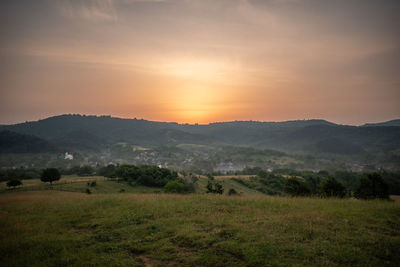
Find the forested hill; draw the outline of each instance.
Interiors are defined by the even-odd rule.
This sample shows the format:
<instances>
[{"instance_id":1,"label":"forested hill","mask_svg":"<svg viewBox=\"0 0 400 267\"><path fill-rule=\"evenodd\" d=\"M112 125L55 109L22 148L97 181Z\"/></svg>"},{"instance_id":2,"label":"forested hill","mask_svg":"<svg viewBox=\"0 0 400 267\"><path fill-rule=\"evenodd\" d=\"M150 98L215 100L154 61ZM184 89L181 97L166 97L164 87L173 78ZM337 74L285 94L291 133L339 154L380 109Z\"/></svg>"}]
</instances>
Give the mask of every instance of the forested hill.
<instances>
[{"instance_id":1,"label":"forested hill","mask_svg":"<svg viewBox=\"0 0 400 267\"><path fill-rule=\"evenodd\" d=\"M56 146L47 141L35 136L8 131L4 130L5 131L0 131L0 153L35 153L52 152L56 152L57 150Z\"/></svg>"},{"instance_id":2,"label":"forested hill","mask_svg":"<svg viewBox=\"0 0 400 267\"><path fill-rule=\"evenodd\" d=\"M86 143L90 143L91 147L107 143L126 142L139 145L156 146L160 145L185 143L215 145L239 145L260 148L272 148L280 150L302 150L344 154L351 153L362 153L366 151L383 151L400 149L400 127L396 126L349 126L339 125L323 120L303 120L278 122L239 121L215 123L204 125L193 125L150 121L139 119L124 119L105 116L61 115L37 121L11 125L0 125L0 131L7 130L23 134L33 135L51 142L66 144L84 149Z\"/></svg>"},{"instance_id":3,"label":"forested hill","mask_svg":"<svg viewBox=\"0 0 400 267\"><path fill-rule=\"evenodd\" d=\"M376 123L369 123L362 125L367 127L378 126L400 126L400 119L396 119L398 120L392 120L384 122Z\"/></svg>"}]
</instances>

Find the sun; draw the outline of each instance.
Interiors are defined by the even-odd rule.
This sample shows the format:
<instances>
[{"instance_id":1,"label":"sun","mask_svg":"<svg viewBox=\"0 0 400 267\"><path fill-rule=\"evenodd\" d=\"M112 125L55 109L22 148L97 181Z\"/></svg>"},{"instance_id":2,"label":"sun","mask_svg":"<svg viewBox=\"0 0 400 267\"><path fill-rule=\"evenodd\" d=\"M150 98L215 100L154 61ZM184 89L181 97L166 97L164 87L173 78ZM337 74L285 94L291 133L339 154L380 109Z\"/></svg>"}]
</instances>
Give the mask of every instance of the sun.
<instances>
[{"instance_id":1,"label":"sun","mask_svg":"<svg viewBox=\"0 0 400 267\"><path fill-rule=\"evenodd\" d=\"M166 101L165 106L169 113L164 115L182 123L207 123L211 121L215 121L221 114L226 111L227 102L232 100L236 94L235 89L240 82L240 65L225 60L212 58L198 58L188 57L174 58L168 57L169 61L160 62L157 68L158 73L162 73L169 82L167 86L162 93L163 97Z\"/></svg>"}]
</instances>

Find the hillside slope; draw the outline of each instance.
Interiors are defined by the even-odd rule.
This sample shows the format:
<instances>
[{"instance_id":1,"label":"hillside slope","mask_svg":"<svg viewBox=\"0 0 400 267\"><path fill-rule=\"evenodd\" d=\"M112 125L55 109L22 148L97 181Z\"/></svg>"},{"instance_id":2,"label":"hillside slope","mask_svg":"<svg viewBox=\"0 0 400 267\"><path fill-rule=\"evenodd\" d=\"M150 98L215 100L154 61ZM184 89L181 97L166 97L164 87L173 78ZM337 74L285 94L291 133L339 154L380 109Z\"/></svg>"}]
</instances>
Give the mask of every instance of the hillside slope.
<instances>
[{"instance_id":1,"label":"hillside slope","mask_svg":"<svg viewBox=\"0 0 400 267\"><path fill-rule=\"evenodd\" d=\"M5 130L0 132L0 153L37 153L50 152L54 152L58 151L57 147L51 143L45 140L35 136L27 134L23 134Z\"/></svg>"},{"instance_id":2,"label":"hillside slope","mask_svg":"<svg viewBox=\"0 0 400 267\"><path fill-rule=\"evenodd\" d=\"M152 146L184 144L194 144L248 146L258 148L270 148L287 151L299 151L341 154L361 154L365 152L388 151L400 149L400 127L394 126L381 127L377 126L362 127L338 125L324 120L306 120L279 122L265 122L243 121L226 122L203 125L193 125L130 119L115 118L108 116L61 115L34 122L0 126L0 130L8 130L24 134L34 135L49 141L53 141L67 147L92 150L101 149L106 144L121 142L126 142L137 145Z\"/></svg>"}]
</instances>

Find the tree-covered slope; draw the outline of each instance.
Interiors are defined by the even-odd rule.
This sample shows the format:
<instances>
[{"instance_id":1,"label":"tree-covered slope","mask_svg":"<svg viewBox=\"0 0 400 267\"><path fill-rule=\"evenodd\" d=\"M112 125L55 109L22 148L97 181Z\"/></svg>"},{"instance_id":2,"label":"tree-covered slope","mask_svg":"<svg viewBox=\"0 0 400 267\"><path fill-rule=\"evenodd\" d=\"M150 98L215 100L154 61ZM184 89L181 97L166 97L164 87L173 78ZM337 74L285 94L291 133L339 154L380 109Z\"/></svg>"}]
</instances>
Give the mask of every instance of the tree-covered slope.
<instances>
[{"instance_id":1,"label":"tree-covered slope","mask_svg":"<svg viewBox=\"0 0 400 267\"><path fill-rule=\"evenodd\" d=\"M150 146L157 146L169 144L197 144L247 146L264 149L269 148L287 151L307 151L338 154L358 154L370 151L392 151L400 148L400 127L392 126L381 127L377 126L363 127L338 125L324 120L304 120L280 122L268 122L240 121L216 123L204 125L193 125L151 121L135 119L124 119L105 116L62 115L33 122L0 126L0 130L8 130L24 134L34 135L47 140L51 140L65 147L78 147L82 149L97 149L109 143L122 142L127 142L132 144Z\"/></svg>"},{"instance_id":2,"label":"tree-covered slope","mask_svg":"<svg viewBox=\"0 0 400 267\"><path fill-rule=\"evenodd\" d=\"M57 147L47 141L32 135L22 134L10 131L5 130L0 132L0 153L36 153L53 152L57 151Z\"/></svg>"}]
</instances>

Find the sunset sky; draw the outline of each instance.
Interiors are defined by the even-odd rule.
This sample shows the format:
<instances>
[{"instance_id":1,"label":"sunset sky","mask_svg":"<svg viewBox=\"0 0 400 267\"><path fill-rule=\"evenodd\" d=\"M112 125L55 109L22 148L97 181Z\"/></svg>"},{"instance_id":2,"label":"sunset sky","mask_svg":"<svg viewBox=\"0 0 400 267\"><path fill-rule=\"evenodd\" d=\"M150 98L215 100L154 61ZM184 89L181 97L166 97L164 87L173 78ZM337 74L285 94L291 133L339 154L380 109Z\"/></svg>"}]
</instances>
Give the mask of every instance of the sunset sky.
<instances>
[{"instance_id":1,"label":"sunset sky","mask_svg":"<svg viewBox=\"0 0 400 267\"><path fill-rule=\"evenodd\" d=\"M150 120L202 123L238 120L280 121L284 120L322 118L338 123L359 125L364 123L400 118L400 0L339 0L335 1L309 0L96 0L89 1L33 0L1 0L0 8L0 123L5 124L42 119L50 116L68 113L92 114L142 118Z\"/></svg>"}]
</instances>

